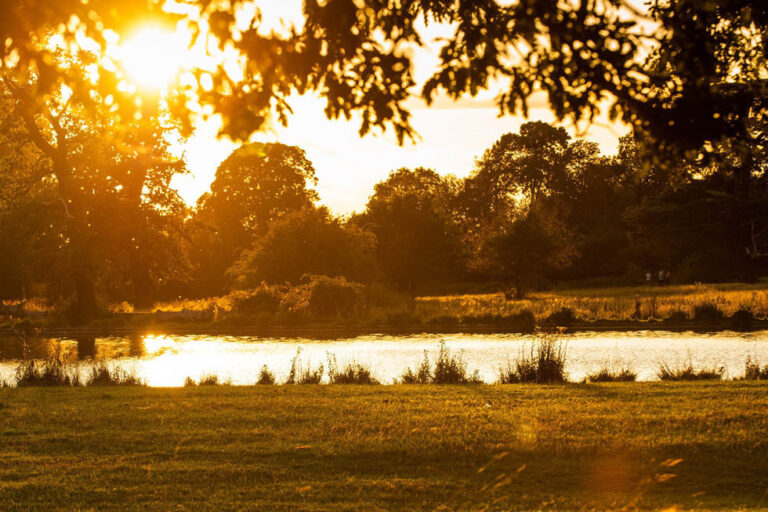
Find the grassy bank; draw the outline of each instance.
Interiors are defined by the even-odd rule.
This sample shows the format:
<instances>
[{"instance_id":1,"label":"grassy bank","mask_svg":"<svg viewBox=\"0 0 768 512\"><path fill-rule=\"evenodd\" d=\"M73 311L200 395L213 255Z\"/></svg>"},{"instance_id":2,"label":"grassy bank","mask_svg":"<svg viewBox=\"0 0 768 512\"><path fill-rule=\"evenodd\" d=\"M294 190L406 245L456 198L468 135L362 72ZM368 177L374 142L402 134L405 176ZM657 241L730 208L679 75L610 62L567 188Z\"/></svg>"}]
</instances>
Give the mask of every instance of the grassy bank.
<instances>
[{"instance_id":1,"label":"grassy bank","mask_svg":"<svg viewBox=\"0 0 768 512\"><path fill-rule=\"evenodd\" d=\"M342 510L616 509L624 507L703 509L768 508L768 389L763 382L668 383L537 386L367 386L200 387L176 389L120 388L53 389L0 389L0 509L9 511L52 510Z\"/></svg>"},{"instance_id":2,"label":"grassy bank","mask_svg":"<svg viewBox=\"0 0 768 512\"><path fill-rule=\"evenodd\" d=\"M343 285L324 295L311 295L307 290L264 288L200 300L187 300L158 304L151 313L134 313L127 304L114 307L101 318L84 327L104 333L151 331L172 333L247 333L271 335L315 335L342 330L348 334L374 332L531 332L537 327L567 326L574 329L595 330L695 329L718 330L730 329L745 330L768 327L768 281L752 284L728 284L572 289L533 293L523 300L510 300L501 293L494 294L408 297L380 288L363 289L356 285L352 292ZM63 315L34 301L13 316L0 317L0 331L10 332L22 328L71 329ZM314 304L311 298L320 296Z\"/></svg>"}]
</instances>

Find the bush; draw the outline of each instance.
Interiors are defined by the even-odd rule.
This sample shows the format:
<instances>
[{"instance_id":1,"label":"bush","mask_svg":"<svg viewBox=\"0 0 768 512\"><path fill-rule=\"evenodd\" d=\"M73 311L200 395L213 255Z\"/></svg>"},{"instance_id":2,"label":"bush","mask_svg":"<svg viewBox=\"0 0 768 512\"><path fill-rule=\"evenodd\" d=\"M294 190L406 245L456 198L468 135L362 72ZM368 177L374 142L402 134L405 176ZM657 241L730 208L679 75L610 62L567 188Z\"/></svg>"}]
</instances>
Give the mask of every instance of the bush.
<instances>
[{"instance_id":1,"label":"bush","mask_svg":"<svg viewBox=\"0 0 768 512\"><path fill-rule=\"evenodd\" d=\"M694 313L693 318L696 322L704 324L719 324L724 320L725 316L715 303L709 302L697 305L694 309Z\"/></svg>"},{"instance_id":2,"label":"bush","mask_svg":"<svg viewBox=\"0 0 768 512\"><path fill-rule=\"evenodd\" d=\"M468 373L467 365L461 353L458 356L451 354L450 350L446 347L445 342L440 342L437 356L435 362L434 368L430 368L429 358L426 350L424 359L415 373L409 367L399 380L404 384L477 384L482 383L477 370L471 374Z\"/></svg>"},{"instance_id":3,"label":"bush","mask_svg":"<svg viewBox=\"0 0 768 512\"><path fill-rule=\"evenodd\" d=\"M729 324L732 329L738 331L748 331L752 329L752 325L754 318L754 316L751 310L745 308L741 308L735 312L730 318Z\"/></svg>"},{"instance_id":4,"label":"bush","mask_svg":"<svg viewBox=\"0 0 768 512\"><path fill-rule=\"evenodd\" d=\"M306 285L309 289L309 298L308 303L309 309L313 314L324 317L358 315L365 310L367 303L363 285L351 282L342 277L333 278L325 276L310 276Z\"/></svg>"},{"instance_id":5,"label":"bush","mask_svg":"<svg viewBox=\"0 0 768 512\"><path fill-rule=\"evenodd\" d=\"M373 376L370 368L357 361L346 363L343 367L339 368L335 355L329 355L328 368L328 373L330 384L352 384L375 385L380 383Z\"/></svg>"},{"instance_id":6,"label":"bush","mask_svg":"<svg viewBox=\"0 0 768 512\"><path fill-rule=\"evenodd\" d=\"M528 309L523 309L523 310L509 318L507 322L509 326L522 333L533 333L536 329L536 319L534 313Z\"/></svg>"},{"instance_id":7,"label":"bush","mask_svg":"<svg viewBox=\"0 0 768 512\"><path fill-rule=\"evenodd\" d=\"M298 349L296 355L292 360L289 375L286 381L286 384L318 384L321 382L324 371L324 367L321 363L318 369L313 369L308 361L305 367L300 355L302 349Z\"/></svg>"},{"instance_id":8,"label":"bush","mask_svg":"<svg viewBox=\"0 0 768 512\"><path fill-rule=\"evenodd\" d=\"M85 381L85 385L90 386L113 386L117 385L134 386L142 386L146 385L144 381L137 376L132 372L120 367L112 366L111 368L106 362L102 361L90 367L90 373Z\"/></svg>"},{"instance_id":9,"label":"bush","mask_svg":"<svg viewBox=\"0 0 768 512\"><path fill-rule=\"evenodd\" d=\"M576 322L576 318L573 312L570 308L564 307L549 315L546 319L546 323L554 326L561 327L568 327L572 325Z\"/></svg>"},{"instance_id":10,"label":"bush","mask_svg":"<svg viewBox=\"0 0 768 512\"><path fill-rule=\"evenodd\" d=\"M48 359L42 363L38 363L34 360L29 360L20 362L16 369L15 379L17 387L30 386L77 386L81 385L78 373L67 361L60 348L58 346Z\"/></svg>"},{"instance_id":11,"label":"bush","mask_svg":"<svg viewBox=\"0 0 768 512\"><path fill-rule=\"evenodd\" d=\"M750 380L768 380L768 365L766 365L761 368L760 364L751 360L751 357L748 357L745 366L745 379Z\"/></svg>"},{"instance_id":12,"label":"bush","mask_svg":"<svg viewBox=\"0 0 768 512\"><path fill-rule=\"evenodd\" d=\"M672 367L665 363L661 363L657 375L660 380L665 381L689 381L712 380L721 380L725 372L725 367L713 368L704 368L696 370L690 361L682 366Z\"/></svg>"},{"instance_id":13,"label":"bush","mask_svg":"<svg viewBox=\"0 0 768 512\"><path fill-rule=\"evenodd\" d=\"M279 311L282 298L282 292L276 287L263 284L259 287L252 290L232 292L229 296L230 305L233 312L244 314L273 313Z\"/></svg>"},{"instance_id":14,"label":"bush","mask_svg":"<svg viewBox=\"0 0 768 512\"><path fill-rule=\"evenodd\" d=\"M260 385L274 385L276 381L274 374L268 369L267 365L263 365L261 369L258 379L256 383Z\"/></svg>"},{"instance_id":15,"label":"bush","mask_svg":"<svg viewBox=\"0 0 768 512\"><path fill-rule=\"evenodd\" d=\"M523 349L514 364L508 361L507 367L499 369L499 383L503 384L522 383L537 383L541 384L566 382L565 366L566 354L566 347L561 343L559 333L543 333L536 338L527 352Z\"/></svg>"},{"instance_id":16,"label":"bush","mask_svg":"<svg viewBox=\"0 0 768 512\"><path fill-rule=\"evenodd\" d=\"M197 386L197 384L195 380L188 376L185 379L184 383L184 387L193 387Z\"/></svg>"},{"instance_id":17,"label":"bush","mask_svg":"<svg viewBox=\"0 0 768 512\"><path fill-rule=\"evenodd\" d=\"M624 367L620 369L615 369L605 366L597 371L588 375L585 380L590 383L611 382L633 382L636 380L637 376L636 372L627 367Z\"/></svg>"}]
</instances>

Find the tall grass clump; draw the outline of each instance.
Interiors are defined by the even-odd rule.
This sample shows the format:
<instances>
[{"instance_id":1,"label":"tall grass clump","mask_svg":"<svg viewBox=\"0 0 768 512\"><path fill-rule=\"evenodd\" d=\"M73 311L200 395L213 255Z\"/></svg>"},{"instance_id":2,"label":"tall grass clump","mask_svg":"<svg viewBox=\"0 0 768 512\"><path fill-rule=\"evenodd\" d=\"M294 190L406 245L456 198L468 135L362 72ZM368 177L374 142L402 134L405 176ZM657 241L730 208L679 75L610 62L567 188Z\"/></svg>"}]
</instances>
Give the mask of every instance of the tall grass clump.
<instances>
[{"instance_id":1,"label":"tall grass clump","mask_svg":"<svg viewBox=\"0 0 768 512\"><path fill-rule=\"evenodd\" d=\"M683 365L674 367L665 362L660 363L657 373L658 378L662 381L690 381L713 380L721 380L725 372L725 367L713 368L705 368L695 369L690 361Z\"/></svg>"},{"instance_id":2,"label":"tall grass clump","mask_svg":"<svg viewBox=\"0 0 768 512\"><path fill-rule=\"evenodd\" d=\"M440 342L439 348L435 361L434 368L430 365L428 353L425 351L424 359L420 365L415 371L408 367L399 381L404 384L478 384L482 383L477 370L470 374L462 353L455 355L446 347L445 342Z\"/></svg>"},{"instance_id":3,"label":"tall grass clump","mask_svg":"<svg viewBox=\"0 0 768 512\"><path fill-rule=\"evenodd\" d=\"M16 387L35 386L77 386L81 385L78 370L69 363L59 347L57 347L46 361L40 362L31 359L20 362L16 369L15 375Z\"/></svg>"},{"instance_id":4,"label":"tall grass clump","mask_svg":"<svg viewBox=\"0 0 768 512\"><path fill-rule=\"evenodd\" d=\"M401 377L400 382L404 384L428 384L432 382L432 372L427 351L425 349L424 354L424 358L415 371L408 367Z\"/></svg>"},{"instance_id":5,"label":"tall grass clump","mask_svg":"<svg viewBox=\"0 0 768 512\"><path fill-rule=\"evenodd\" d=\"M89 373L85 380L85 386L142 386L146 385L144 381L137 376L134 372L118 366L114 366L110 367L105 361L101 361L91 366Z\"/></svg>"},{"instance_id":6,"label":"tall grass clump","mask_svg":"<svg viewBox=\"0 0 768 512\"><path fill-rule=\"evenodd\" d=\"M288 384L318 384L321 382L324 371L324 367L322 363L315 369L312 368L309 361L305 364L301 357L301 349L299 348L291 363L291 366L288 377L285 383Z\"/></svg>"},{"instance_id":7,"label":"tall grass clump","mask_svg":"<svg viewBox=\"0 0 768 512\"><path fill-rule=\"evenodd\" d=\"M748 355L745 367L745 380L768 380L768 365L761 366L759 362L753 362L751 358Z\"/></svg>"},{"instance_id":8,"label":"tall grass clump","mask_svg":"<svg viewBox=\"0 0 768 512\"><path fill-rule=\"evenodd\" d=\"M330 384L350 384L373 385L379 384L378 380L374 378L371 369L367 366L357 361L347 362L340 366L338 364L335 355L329 353L328 360L328 373Z\"/></svg>"},{"instance_id":9,"label":"tall grass clump","mask_svg":"<svg viewBox=\"0 0 768 512\"><path fill-rule=\"evenodd\" d=\"M536 383L541 384L566 382L567 378L565 371L566 347L562 340L559 332L552 332L539 334L527 349L523 348L515 362L508 361L506 367L499 370L499 383L503 384L524 383Z\"/></svg>"},{"instance_id":10,"label":"tall grass clump","mask_svg":"<svg viewBox=\"0 0 768 512\"><path fill-rule=\"evenodd\" d=\"M261 385L274 385L276 381L274 374L270 371L267 365L263 365L260 371L256 384Z\"/></svg>"},{"instance_id":11,"label":"tall grass clump","mask_svg":"<svg viewBox=\"0 0 768 512\"><path fill-rule=\"evenodd\" d=\"M205 386L231 385L231 379L224 380L220 380L217 374L207 373L203 374L197 382L189 376L185 378L184 387Z\"/></svg>"},{"instance_id":12,"label":"tall grass clump","mask_svg":"<svg viewBox=\"0 0 768 512\"><path fill-rule=\"evenodd\" d=\"M587 375L585 380L590 383L613 382L635 382L638 374L628 367L614 368L608 366L604 366L596 371Z\"/></svg>"}]
</instances>

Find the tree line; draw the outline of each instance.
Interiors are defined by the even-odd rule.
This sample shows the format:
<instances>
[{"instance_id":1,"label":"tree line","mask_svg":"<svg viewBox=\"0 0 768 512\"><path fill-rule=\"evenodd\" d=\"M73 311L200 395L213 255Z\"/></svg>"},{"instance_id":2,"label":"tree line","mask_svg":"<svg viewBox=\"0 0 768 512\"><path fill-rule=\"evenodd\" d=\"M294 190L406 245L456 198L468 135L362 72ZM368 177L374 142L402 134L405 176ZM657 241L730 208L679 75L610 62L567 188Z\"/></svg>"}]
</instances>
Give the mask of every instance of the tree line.
<instances>
[{"instance_id":1,"label":"tree line","mask_svg":"<svg viewBox=\"0 0 768 512\"><path fill-rule=\"evenodd\" d=\"M293 279L299 268L347 275L359 281L385 280L414 291L454 280L511 287L517 295L555 280L616 278L665 268L677 280L754 279L761 274L766 251L765 195L768 52L768 8L763 0L652 0L642 9L624 0L543 1L343 0L303 2L303 20L284 32L264 30L258 1L249 20L234 20L242 2L185 1L186 10L169 12L156 0L60 0L53 9L47 2L26 0L0 3L0 166L0 296L11 298L43 294L58 302L71 301L73 316L85 319L98 313L98 301L128 298L142 310L160 297L210 294L268 279ZM328 118L359 116L361 136L373 130L393 130L400 141L415 137L406 100L417 94L429 103L440 95L457 99L493 86L501 114L527 114L530 95L543 92L556 119L580 122L603 113L634 128L616 158L601 157L594 147L536 123L502 138L481 157L468 180L445 179L423 170L398 171L375 190L364 213L340 220L319 206L312 190L314 172L301 151L283 147L287 164L299 174L275 179L272 200L254 200L262 211L237 210L261 184L238 179L238 159L262 154L262 171L272 177L274 146L246 146L229 160L232 182L222 179L192 212L168 185L185 164L169 152L163 133L189 135L201 115L219 115L222 134L243 142L269 122L288 122L291 94L313 93L324 99ZM132 88L108 53L109 40L143 22L184 27L208 48L228 48L238 55L235 73L224 61L209 69L195 69L160 96ZM428 80L416 92L411 49L436 43L439 56ZM308 240L337 240L326 252L300 243L287 261L274 248L295 242L303 232ZM454 27L448 38L427 42L418 28L422 23ZM240 218L240 224L223 225L228 215ZM340 262L351 254L355 264Z\"/></svg>"},{"instance_id":2,"label":"tree line","mask_svg":"<svg viewBox=\"0 0 768 512\"><path fill-rule=\"evenodd\" d=\"M355 283L385 283L410 293L504 290L521 299L529 292L564 280L581 284L636 284L648 273L670 271L675 282L753 280L764 272L765 227L768 223L762 200L766 181L762 175L751 180L745 200L736 193L738 178L727 164L669 170L640 158L634 133L620 138L615 157L602 155L596 143L571 138L564 129L543 122L525 122L518 132L503 135L477 159L468 177L442 176L432 169L397 169L375 186L363 211L346 217L337 217L321 204L314 188L317 181L312 163L301 148L278 143L251 143L237 149L218 167L210 192L204 194L193 208L186 206L170 186L172 176L186 172L183 161L170 155L160 132L137 134L146 137L127 163L125 149L113 147L104 133L73 121L66 158L70 166L72 185L66 187L48 177L51 162L32 140L13 108L4 110L0 132L0 294L4 300L38 296L60 305L86 300L85 308L99 309L96 302L131 302L137 310L150 308L156 300L222 295L230 290L257 287L262 283L298 283L307 275L342 277ZM737 228L747 226L750 232L750 244L745 246ZM73 223L72 211L78 209L85 223ZM86 315L81 302L72 314Z\"/></svg>"}]
</instances>

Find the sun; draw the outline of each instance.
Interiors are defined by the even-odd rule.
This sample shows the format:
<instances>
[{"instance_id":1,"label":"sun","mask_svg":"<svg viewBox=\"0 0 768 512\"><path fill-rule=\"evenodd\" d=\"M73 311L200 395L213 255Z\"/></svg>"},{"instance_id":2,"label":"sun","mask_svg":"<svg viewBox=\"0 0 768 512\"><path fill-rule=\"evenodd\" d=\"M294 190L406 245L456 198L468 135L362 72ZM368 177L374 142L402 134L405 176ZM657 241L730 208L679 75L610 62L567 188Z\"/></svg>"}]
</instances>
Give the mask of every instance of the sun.
<instances>
[{"instance_id":1,"label":"sun","mask_svg":"<svg viewBox=\"0 0 768 512\"><path fill-rule=\"evenodd\" d=\"M140 88L151 91L162 91L170 87L183 70L189 57L189 48L181 34L156 27L142 27L131 35L124 43L120 44L117 53L117 57L129 80Z\"/></svg>"}]
</instances>

